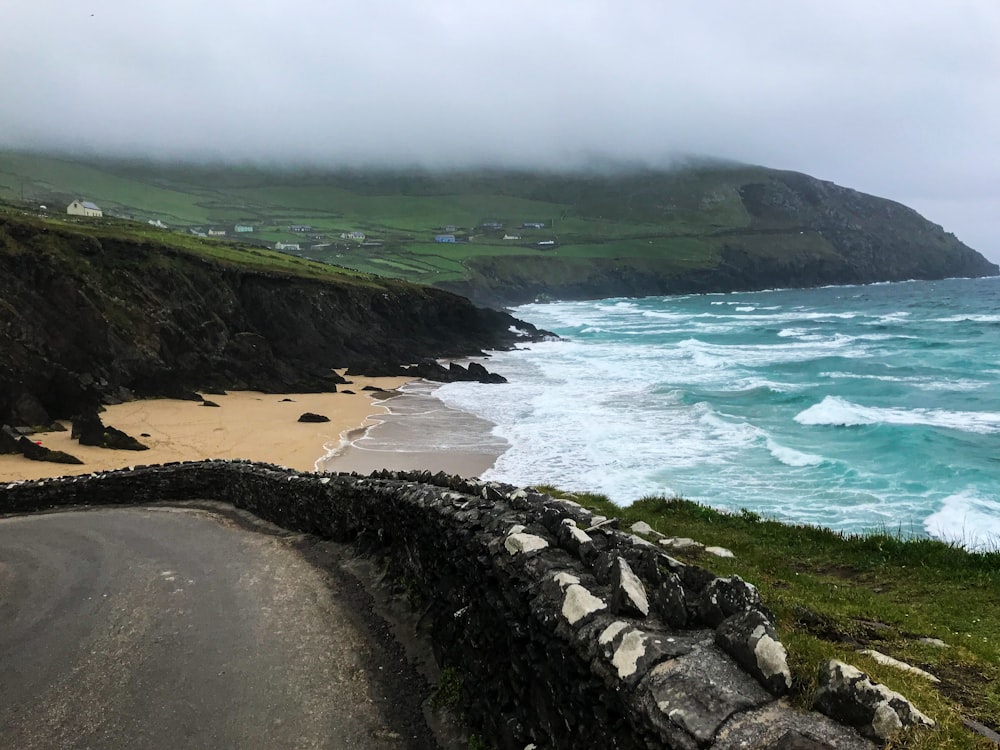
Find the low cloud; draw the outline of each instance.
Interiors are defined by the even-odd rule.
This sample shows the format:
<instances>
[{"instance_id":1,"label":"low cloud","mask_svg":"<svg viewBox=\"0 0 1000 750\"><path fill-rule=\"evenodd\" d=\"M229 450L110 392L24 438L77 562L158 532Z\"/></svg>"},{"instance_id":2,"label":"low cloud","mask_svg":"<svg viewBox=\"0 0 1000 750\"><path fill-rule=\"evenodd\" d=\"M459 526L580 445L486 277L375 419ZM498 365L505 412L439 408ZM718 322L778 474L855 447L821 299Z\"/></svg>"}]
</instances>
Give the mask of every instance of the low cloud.
<instances>
[{"instance_id":1,"label":"low cloud","mask_svg":"<svg viewBox=\"0 0 1000 750\"><path fill-rule=\"evenodd\" d=\"M1000 6L993 0L937 4L842 2L834 4L708 1L697 5L597 0L550 0L546 3L440 0L333 3L316 0L246 2L186 0L153 4L106 0L77 3L37 0L6 9L0 36L0 145L18 148L60 148L90 153L314 165L379 163L450 167L474 164L567 168L597 157L656 165L686 154L702 154L800 171L910 204L993 258L1000 256L1000 151L994 146L1000 127Z\"/></svg>"}]
</instances>

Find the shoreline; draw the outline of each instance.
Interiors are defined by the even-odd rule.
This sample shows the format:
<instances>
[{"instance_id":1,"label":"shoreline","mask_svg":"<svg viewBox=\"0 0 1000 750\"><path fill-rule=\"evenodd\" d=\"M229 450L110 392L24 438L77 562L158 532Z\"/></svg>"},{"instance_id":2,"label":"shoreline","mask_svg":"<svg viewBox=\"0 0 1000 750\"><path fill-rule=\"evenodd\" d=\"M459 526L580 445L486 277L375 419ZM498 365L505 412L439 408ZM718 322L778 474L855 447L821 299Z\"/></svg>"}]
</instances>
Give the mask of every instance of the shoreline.
<instances>
[{"instance_id":1,"label":"shoreline","mask_svg":"<svg viewBox=\"0 0 1000 750\"><path fill-rule=\"evenodd\" d=\"M298 471L315 471L330 452L329 445L345 446L354 431L367 430L387 407L380 405L411 379L403 376L370 378L351 376L351 383L342 386L353 393L343 392L271 394L254 391L233 391L223 395L205 395L220 407L204 407L201 402L172 399L145 399L109 406L100 415L104 424L122 430L149 447L146 451L115 450L81 445L67 431L38 433L28 436L48 448L64 451L81 459L83 464L62 464L29 460L20 454L0 455L0 482L7 482L84 474L139 465L212 458L241 458L282 465ZM296 420L307 411L330 417L330 422L301 423ZM381 388L383 392L361 390L366 386ZM70 421L60 420L69 429Z\"/></svg>"},{"instance_id":2,"label":"shoreline","mask_svg":"<svg viewBox=\"0 0 1000 750\"><path fill-rule=\"evenodd\" d=\"M414 380L406 383L390 395L381 397L387 412L373 416L369 423L353 430L350 436L317 462L317 470L332 472L355 472L366 474L379 469L400 470L426 470L469 477L479 477L495 465L496 461L510 446L508 442L492 434L493 423L473 414L450 407L433 394L443 384L421 380Z\"/></svg>"}]
</instances>

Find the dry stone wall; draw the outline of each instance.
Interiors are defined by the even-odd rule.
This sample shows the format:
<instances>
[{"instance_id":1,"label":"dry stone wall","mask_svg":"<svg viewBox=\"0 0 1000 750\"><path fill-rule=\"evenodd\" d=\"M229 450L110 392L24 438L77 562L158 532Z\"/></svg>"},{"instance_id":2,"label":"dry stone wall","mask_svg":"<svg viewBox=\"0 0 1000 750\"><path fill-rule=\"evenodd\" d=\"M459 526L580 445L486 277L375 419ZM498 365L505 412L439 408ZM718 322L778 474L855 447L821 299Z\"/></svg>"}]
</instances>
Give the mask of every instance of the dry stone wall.
<instances>
[{"instance_id":1,"label":"dry stone wall","mask_svg":"<svg viewBox=\"0 0 1000 750\"><path fill-rule=\"evenodd\" d=\"M378 472L370 476L298 474L279 467L243 462L205 461L0 486L0 513L21 513L74 505L125 504L202 499L224 501L283 527L356 544L360 551L384 556L389 574L416 599L439 661L462 674L462 690L477 722L504 749L593 747L746 750L769 748L871 748L856 732L817 713L795 709L782 697L791 686L786 654L755 588L738 577L722 578L672 558L664 550L573 503L526 489L426 472Z\"/></svg>"}]
</instances>

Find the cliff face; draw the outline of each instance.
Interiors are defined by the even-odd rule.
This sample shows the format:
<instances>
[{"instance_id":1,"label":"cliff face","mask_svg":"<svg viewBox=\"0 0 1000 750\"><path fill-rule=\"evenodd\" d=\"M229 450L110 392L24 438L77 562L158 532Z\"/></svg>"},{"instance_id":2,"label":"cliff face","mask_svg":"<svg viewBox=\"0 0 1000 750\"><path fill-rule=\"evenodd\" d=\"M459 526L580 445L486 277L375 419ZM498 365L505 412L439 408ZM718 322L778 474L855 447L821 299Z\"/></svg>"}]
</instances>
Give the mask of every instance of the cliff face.
<instances>
[{"instance_id":1,"label":"cliff face","mask_svg":"<svg viewBox=\"0 0 1000 750\"><path fill-rule=\"evenodd\" d=\"M355 367L386 375L399 365L428 357L455 357L512 345L517 338L510 326L533 332L533 327L498 312L476 308L467 300L446 292L397 282L347 276L340 280L307 279L219 263L167 246L120 237L97 237L65 228L0 216L0 423L37 425L72 415L81 405L145 395L182 395L194 389L223 388L285 391L330 389L339 379L330 368Z\"/></svg>"},{"instance_id":2,"label":"cliff face","mask_svg":"<svg viewBox=\"0 0 1000 750\"><path fill-rule=\"evenodd\" d=\"M664 223L686 222L687 229L674 237L698 243L698 255L683 259L683 252L636 257L623 250L620 256L573 259L558 253L513 259L498 256L472 259L468 264L474 273L472 279L446 282L440 285L486 305L520 304L541 297L573 299L761 289L998 275L1000 268L936 224L901 204L798 173L749 168L698 171L699 179L667 176L625 178L599 186L605 193L614 187L630 200L601 208L615 218ZM585 194L578 199L583 205L598 200Z\"/></svg>"}]
</instances>

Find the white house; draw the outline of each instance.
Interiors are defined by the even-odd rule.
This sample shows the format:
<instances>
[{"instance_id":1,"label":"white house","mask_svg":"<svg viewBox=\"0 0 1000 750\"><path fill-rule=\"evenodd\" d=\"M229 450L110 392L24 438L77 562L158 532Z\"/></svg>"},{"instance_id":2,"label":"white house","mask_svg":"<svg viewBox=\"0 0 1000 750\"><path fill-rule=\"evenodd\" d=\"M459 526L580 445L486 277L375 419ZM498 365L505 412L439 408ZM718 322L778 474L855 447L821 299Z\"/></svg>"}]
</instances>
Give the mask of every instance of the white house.
<instances>
[{"instance_id":1,"label":"white house","mask_svg":"<svg viewBox=\"0 0 1000 750\"><path fill-rule=\"evenodd\" d=\"M300 251L301 249L299 243L283 243L279 241L274 244L274 249L278 251Z\"/></svg>"},{"instance_id":2,"label":"white house","mask_svg":"<svg viewBox=\"0 0 1000 750\"><path fill-rule=\"evenodd\" d=\"M340 235L341 239L347 239L364 241L366 237L365 232L355 231L351 231L349 232L345 232Z\"/></svg>"},{"instance_id":3,"label":"white house","mask_svg":"<svg viewBox=\"0 0 1000 750\"><path fill-rule=\"evenodd\" d=\"M72 215L95 217L99 217L103 216L102 210L95 204L89 201L85 201L77 199L72 202L67 208L67 214Z\"/></svg>"}]
</instances>

